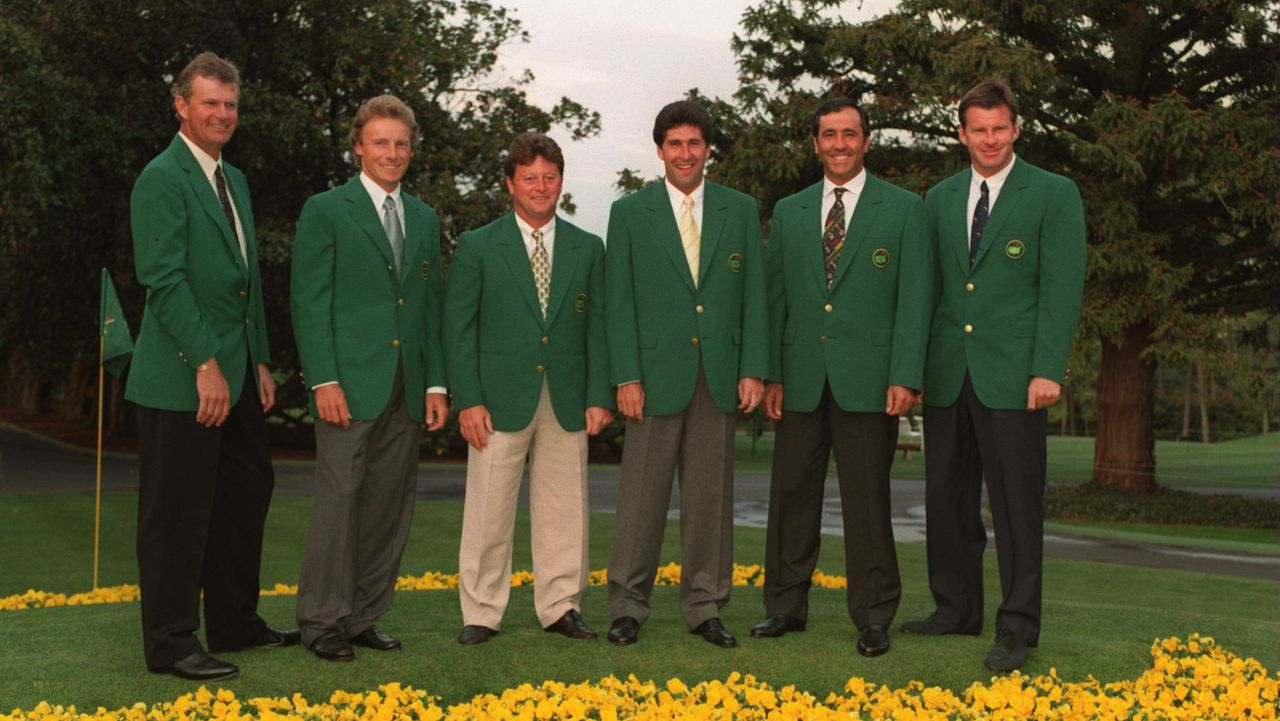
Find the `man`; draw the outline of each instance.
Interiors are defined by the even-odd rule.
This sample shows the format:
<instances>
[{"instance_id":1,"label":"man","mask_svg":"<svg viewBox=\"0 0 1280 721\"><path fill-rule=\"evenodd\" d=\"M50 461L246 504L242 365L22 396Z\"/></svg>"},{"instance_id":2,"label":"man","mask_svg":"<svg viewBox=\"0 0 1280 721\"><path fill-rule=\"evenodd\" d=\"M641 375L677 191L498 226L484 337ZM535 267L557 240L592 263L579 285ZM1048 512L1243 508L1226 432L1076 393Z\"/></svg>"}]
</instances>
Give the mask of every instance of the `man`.
<instances>
[{"instance_id":1,"label":"man","mask_svg":"<svg viewBox=\"0 0 1280 721\"><path fill-rule=\"evenodd\" d=\"M432 432L442 427L448 414L440 333L443 288L440 264L439 221L434 210L400 188L419 129L411 109L397 98L383 94L358 108L349 136L359 173L344 185L308 198L299 219L292 261L292 319L305 381L311 391L317 450L316 486L298 592L297 613L303 641L318 658L336 661L354 660L353 644L380 650L399 649L400 641L378 629L374 622L389 608L411 521L423 421Z\"/></svg>"},{"instance_id":2,"label":"man","mask_svg":"<svg viewBox=\"0 0 1280 721\"><path fill-rule=\"evenodd\" d=\"M897 609L901 587L891 522L889 474L896 448L898 418L911 408L921 387L930 310L927 253L918 223L920 197L870 175L862 166L870 141L866 112L850 98L837 98L821 104L812 120L813 147L823 167L825 179L776 204L768 248L771 367L764 403L766 415L777 421L767 530L764 598L767 618L752 629L753 637L775 637L806 629L807 595L819 553L823 494L830 453L835 452L843 515L849 614L860 631L856 649L864 656L879 656L889 649L887 630Z\"/></svg>"},{"instance_id":3,"label":"man","mask_svg":"<svg viewBox=\"0 0 1280 721\"><path fill-rule=\"evenodd\" d=\"M987 534L980 513L981 486L985 476L995 533L1003 598L996 617L996 641L985 664L998 673L1022 667L1029 647L1039 644L1041 605L1046 408L1058 400L1080 310L1085 264L1085 224L1081 198L1074 183L1016 158L1012 147L1019 134L1016 99L1005 84L987 80L964 94L959 105L959 139L968 150L972 166L933 187L926 196L924 217L935 257L935 308L925 370L926 493L928 578L937 609L928 618L903 624L903 632L929 635L981 633L983 618L982 558Z\"/></svg>"},{"instance_id":4,"label":"man","mask_svg":"<svg viewBox=\"0 0 1280 721\"><path fill-rule=\"evenodd\" d=\"M459 562L460 598L464 627L457 642L470 645L484 642L497 633L509 598L515 513L526 456L529 460L535 610L543 629L577 639L596 638L579 611L587 582L587 436L596 434L612 420L604 321L604 247L600 239L555 216L563 179L564 158L558 145L546 135L528 132L514 139L503 166L515 210L482 228L462 235L453 259L446 298L445 344L448 370L462 434L470 446Z\"/></svg>"},{"instance_id":5,"label":"man","mask_svg":"<svg viewBox=\"0 0 1280 721\"><path fill-rule=\"evenodd\" d=\"M275 383L270 373L263 295L249 191L243 173L222 160L222 151L237 127L239 78L237 67L208 51L195 57L178 75L171 89L180 130L167 149L146 165L131 195L131 223L138 280L148 291L125 397L138 405L140 452L139 512L137 542L145 661L150 671L208 682L237 676L237 666L210 656L195 637L203 595L208 650L217 653L298 643L298 632L271 629L256 612L263 529L274 482L265 416L274 403Z\"/></svg>"},{"instance_id":6,"label":"man","mask_svg":"<svg viewBox=\"0 0 1280 721\"><path fill-rule=\"evenodd\" d=\"M716 646L737 646L718 616L728 599L732 572L732 491L734 436L738 410L749 414L761 401L768 362L764 269L758 213L753 198L704 180L704 167L710 155L712 120L705 109L689 100L666 105L656 117L653 133L657 155L664 163L665 179L613 203L609 220L606 287L611 376L617 388L617 408L628 419L608 577L612 623L608 639L619 646L634 643L649 612L649 600L657 568L674 475L679 472L682 551L681 611L690 630Z\"/></svg>"}]
</instances>

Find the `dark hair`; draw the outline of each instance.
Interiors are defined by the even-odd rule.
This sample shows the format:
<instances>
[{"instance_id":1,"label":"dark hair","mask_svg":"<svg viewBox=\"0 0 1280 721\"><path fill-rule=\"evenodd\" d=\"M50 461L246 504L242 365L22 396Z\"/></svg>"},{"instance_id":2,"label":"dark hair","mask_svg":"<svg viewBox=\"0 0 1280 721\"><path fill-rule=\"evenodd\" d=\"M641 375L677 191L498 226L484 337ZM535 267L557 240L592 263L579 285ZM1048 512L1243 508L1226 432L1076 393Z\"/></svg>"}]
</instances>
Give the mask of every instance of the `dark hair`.
<instances>
[{"instance_id":1,"label":"dark hair","mask_svg":"<svg viewBox=\"0 0 1280 721\"><path fill-rule=\"evenodd\" d=\"M240 80L238 69L235 65L212 52L205 51L195 56L178 74L171 87L171 93L174 98L181 97L185 99L190 96L193 79L197 76L207 77L237 87L237 93Z\"/></svg>"},{"instance_id":2,"label":"dark hair","mask_svg":"<svg viewBox=\"0 0 1280 721\"><path fill-rule=\"evenodd\" d=\"M668 104L661 109L656 118L653 130L653 138L656 145L661 146L664 142L667 131L672 128L684 125L689 125L698 128L701 133L703 141L707 144L711 143L713 128L713 121L708 111L698 103L686 99Z\"/></svg>"},{"instance_id":3,"label":"dark hair","mask_svg":"<svg viewBox=\"0 0 1280 721\"><path fill-rule=\"evenodd\" d=\"M509 179L513 178L517 166L533 164L537 157L541 157L556 166L562 176L564 171L564 159L561 149L555 141L544 134L530 131L518 135L512 142L504 162L504 174Z\"/></svg>"},{"instance_id":4,"label":"dark hair","mask_svg":"<svg viewBox=\"0 0 1280 721\"><path fill-rule=\"evenodd\" d=\"M969 108L974 106L984 109L990 109L1001 106L1008 107L1012 123L1016 126L1018 121L1018 104L1011 88L1003 82L995 79L990 79L982 82L972 88L961 98L958 109L958 117L961 128L965 126L966 112Z\"/></svg>"},{"instance_id":5,"label":"dark hair","mask_svg":"<svg viewBox=\"0 0 1280 721\"><path fill-rule=\"evenodd\" d=\"M863 108L851 98L845 97L837 97L825 101L818 107L813 116L811 130L813 137L817 138L819 131L820 118L826 115L840 111L846 108L853 109L859 117L864 136L869 136L871 130L867 114Z\"/></svg>"},{"instance_id":6,"label":"dark hair","mask_svg":"<svg viewBox=\"0 0 1280 721\"><path fill-rule=\"evenodd\" d=\"M373 118L380 117L397 119L403 122L408 128L410 132L411 147L416 147L420 128L416 120L412 109L400 99L392 95L384 94L368 100L359 107L355 115L349 134L349 140L353 146L361 141L361 134L364 126ZM361 163L357 155L354 159L357 166Z\"/></svg>"}]
</instances>

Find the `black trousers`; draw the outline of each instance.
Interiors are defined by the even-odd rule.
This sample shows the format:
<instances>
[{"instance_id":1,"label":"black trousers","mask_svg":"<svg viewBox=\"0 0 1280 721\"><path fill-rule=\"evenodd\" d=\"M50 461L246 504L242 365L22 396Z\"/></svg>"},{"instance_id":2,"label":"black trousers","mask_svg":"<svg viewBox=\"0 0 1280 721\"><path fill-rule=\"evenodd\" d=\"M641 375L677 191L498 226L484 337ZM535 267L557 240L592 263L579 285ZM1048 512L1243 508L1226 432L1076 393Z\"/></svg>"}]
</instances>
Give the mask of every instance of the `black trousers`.
<instances>
[{"instance_id":1,"label":"black trousers","mask_svg":"<svg viewBox=\"0 0 1280 721\"><path fill-rule=\"evenodd\" d=\"M195 633L199 626L200 601L203 592L206 635L210 652L236 650L262 635L266 623L257 615L263 530L274 482L265 417L256 390L255 369L250 365L240 398L221 427L206 428L195 421L195 413L138 407L141 458L137 540L144 651L148 669L157 670L202 649Z\"/></svg>"},{"instance_id":2,"label":"black trousers","mask_svg":"<svg viewBox=\"0 0 1280 721\"><path fill-rule=\"evenodd\" d=\"M848 612L859 629L872 625L890 626L902 592L891 521L889 475L896 447L898 418L882 413L847 413L836 404L827 385L816 409L811 412L786 411L778 424L775 439L767 530L764 597L767 614L807 620L807 595L818 560L824 488L830 454L834 449L841 500L846 564Z\"/></svg>"},{"instance_id":3,"label":"black trousers","mask_svg":"<svg viewBox=\"0 0 1280 721\"><path fill-rule=\"evenodd\" d=\"M981 488L985 477L992 515L1003 598L996 616L996 633L1014 633L1034 647L1039 641L1043 567L1043 507L1046 455L1046 411L990 409L980 402L967 375L961 393L950 407L925 406L927 550L929 580L939 619L963 632L979 634L983 625L983 556L987 540L986 528L981 515Z\"/></svg>"}]
</instances>

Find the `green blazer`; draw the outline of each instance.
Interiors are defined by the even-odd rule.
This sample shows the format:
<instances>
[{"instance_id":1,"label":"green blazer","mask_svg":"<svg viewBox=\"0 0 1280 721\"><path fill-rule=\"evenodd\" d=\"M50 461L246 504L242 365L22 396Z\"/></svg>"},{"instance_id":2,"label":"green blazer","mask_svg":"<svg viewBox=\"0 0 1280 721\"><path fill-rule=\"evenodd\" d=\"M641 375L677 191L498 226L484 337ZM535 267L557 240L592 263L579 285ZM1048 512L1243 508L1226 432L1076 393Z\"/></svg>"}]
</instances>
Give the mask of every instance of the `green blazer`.
<instances>
[{"instance_id":1,"label":"green blazer","mask_svg":"<svg viewBox=\"0 0 1280 721\"><path fill-rule=\"evenodd\" d=\"M722 412L733 412L738 404L736 385L740 377L767 377L769 373L768 326L764 264L758 209L754 198L706 180L701 236L699 284L695 289L664 180L615 201L611 209L607 236L606 297L612 385L641 380L645 391L645 415L669 415L682 412L692 397L701 358L712 397Z\"/></svg>"},{"instance_id":2,"label":"green blazer","mask_svg":"<svg viewBox=\"0 0 1280 721\"><path fill-rule=\"evenodd\" d=\"M426 387L446 385L440 333L443 298L439 223L435 210L401 190L405 214L404 269L400 276L395 273L393 251L368 193L357 175L344 185L310 197L304 205L296 231L291 270L291 301L292 321L305 383L308 389L333 380L341 383L353 420L374 420L388 404L398 362L403 364L403 381L409 416L422 422ZM311 413L316 415L312 391Z\"/></svg>"},{"instance_id":3,"label":"green blazer","mask_svg":"<svg viewBox=\"0 0 1280 721\"><path fill-rule=\"evenodd\" d=\"M935 256L934 291L935 307L926 364L925 403L935 406L949 406L957 398L967 371L980 402L993 409L1025 409L1028 380L1036 376L1063 382L1081 306L1086 261L1084 212L1079 190L1071 180L1036 167L1017 158L991 210L973 267L969 266L967 205L972 169L967 169L939 183L927 193L924 205L926 227Z\"/></svg>"},{"instance_id":4,"label":"green blazer","mask_svg":"<svg viewBox=\"0 0 1280 721\"><path fill-rule=\"evenodd\" d=\"M489 411L496 431L522 431L533 420L545 378L557 422L567 431L584 431L587 406L614 407L609 381L604 308L604 248L601 240L557 216L547 317L542 319L531 264L513 212L485 226L462 235L452 260L447 287L444 338L448 374L456 407L461 409L484 404Z\"/></svg>"},{"instance_id":5,"label":"green blazer","mask_svg":"<svg viewBox=\"0 0 1280 721\"><path fill-rule=\"evenodd\" d=\"M249 190L243 173L224 161L222 165L229 193L243 227L247 263L213 189L183 138L175 136L169 147L147 165L134 185L130 205L135 267L138 280L147 290L143 316L132 358L125 398L143 406L162 410L195 411L199 406L194 367L214 356L229 386L233 405L239 399L248 365L269 362L263 295Z\"/></svg>"},{"instance_id":6,"label":"green blazer","mask_svg":"<svg viewBox=\"0 0 1280 721\"><path fill-rule=\"evenodd\" d=\"M921 389L931 309L928 253L920 222L920 197L868 174L854 211L829 291L826 282L822 236L825 219L822 213L823 181L779 201L775 208L767 251L771 351L770 378L784 383L783 410L806 412L816 409L827 382L837 405L848 412L884 412L888 384Z\"/></svg>"}]
</instances>

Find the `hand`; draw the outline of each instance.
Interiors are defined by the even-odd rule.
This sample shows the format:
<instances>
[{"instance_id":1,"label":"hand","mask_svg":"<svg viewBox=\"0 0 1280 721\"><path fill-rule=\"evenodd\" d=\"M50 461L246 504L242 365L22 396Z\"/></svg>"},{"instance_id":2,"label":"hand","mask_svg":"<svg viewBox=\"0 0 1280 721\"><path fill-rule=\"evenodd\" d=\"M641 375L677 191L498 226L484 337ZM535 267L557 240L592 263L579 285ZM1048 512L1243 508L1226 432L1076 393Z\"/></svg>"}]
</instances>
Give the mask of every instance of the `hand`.
<instances>
[{"instance_id":1,"label":"hand","mask_svg":"<svg viewBox=\"0 0 1280 721\"><path fill-rule=\"evenodd\" d=\"M344 393L339 384L334 383L315 388L315 404L321 420L346 429L350 428L350 421L351 417Z\"/></svg>"},{"instance_id":2,"label":"hand","mask_svg":"<svg viewBox=\"0 0 1280 721\"><path fill-rule=\"evenodd\" d=\"M1040 377L1033 377L1029 383L1027 397L1027 411L1034 411L1049 407L1057 402L1060 396L1061 390L1060 384L1052 380Z\"/></svg>"},{"instance_id":3,"label":"hand","mask_svg":"<svg viewBox=\"0 0 1280 721\"><path fill-rule=\"evenodd\" d=\"M258 363L259 389L259 393L263 411L265 413L273 407L275 398L276 388L276 384L272 375L268 367L265 363Z\"/></svg>"},{"instance_id":4,"label":"hand","mask_svg":"<svg viewBox=\"0 0 1280 721\"><path fill-rule=\"evenodd\" d=\"M444 426L448 416L449 408L446 394L440 393L427 393L425 401L425 416L427 430L433 432L439 430Z\"/></svg>"},{"instance_id":5,"label":"hand","mask_svg":"<svg viewBox=\"0 0 1280 721\"><path fill-rule=\"evenodd\" d=\"M639 422L643 422L643 412L645 393L641 382L630 382L617 387L617 405L620 413L625 417L630 418Z\"/></svg>"},{"instance_id":6,"label":"hand","mask_svg":"<svg viewBox=\"0 0 1280 721\"><path fill-rule=\"evenodd\" d=\"M196 422L208 428L222 425L228 416L231 408L229 386L219 367L215 358L210 358L204 363L209 367L203 371L197 371L195 375L199 404L196 414Z\"/></svg>"},{"instance_id":7,"label":"hand","mask_svg":"<svg viewBox=\"0 0 1280 721\"><path fill-rule=\"evenodd\" d=\"M887 390L886 401L886 414L893 416L904 416L919 401L920 395L911 389L898 385L890 385Z\"/></svg>"},{"instance_id":8,"label":"hand","mask_svg":"<svg viewBox=\"0 0 1280 721\"><path fill-rule=\"evenodd\" d=\"M764 385L762 379L744 377L739 380L738 387L738 394L740 401L738 408L745 414L751 414L761 402L764 395Z\"/></svg>"},{"instance_id":9,"label":"hand","mask_svg":"<svg viewBox=\"0 0 1280 721\"><path fill-rule=\"evenodd\" d=\"M595 436L606 426L613 420L613 414L609 409L601 407L588 407L585 412L586 422L586 431L589 436Z\"/></svg>"},{"instance_id":10,"label":"hand","mask_svg":"<svg viewBox=\"0 0 1280 721\"><path fill-rule=\"evenodd\" d=\"M766 417L775 421L780 420L782 415L783 392L783 385L780 383L770 383L765 386L763 402L763 407Z\"/></svg>"},{"instance_id":11,"label":"hand","mask_svg":"<svg viewBox=\"0 0 1280 721\"><path fill-rule=\"evenodd\" d=\"M460 430L463 437L470 445L478 450L483 450L487 444L487 436L494 433L494 430L491 417L485 405L481 404L462 410L459 415Z\"/></svg>"}]
</instances>

